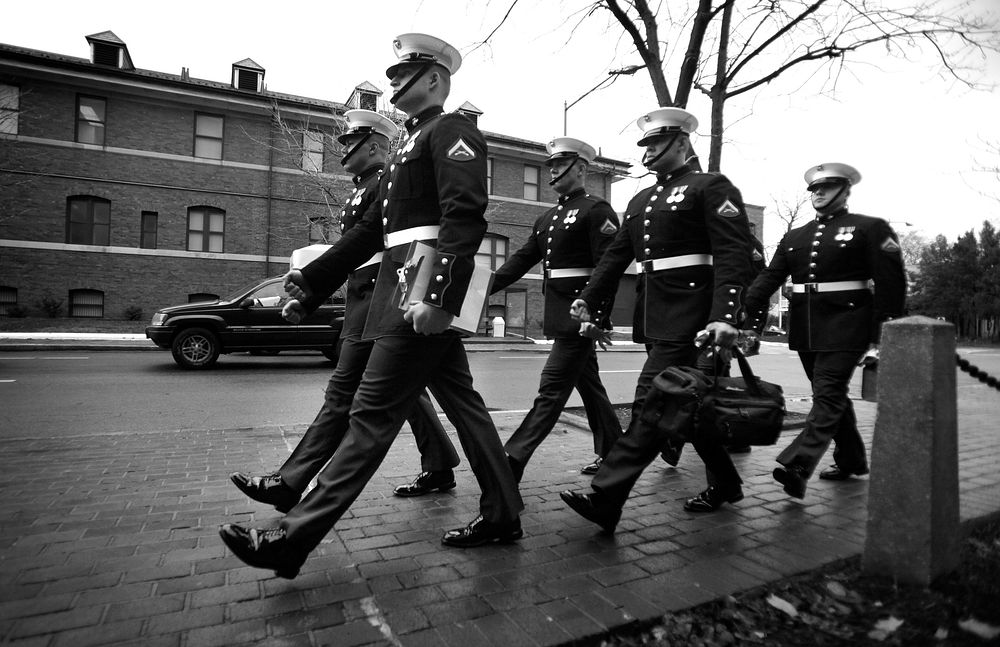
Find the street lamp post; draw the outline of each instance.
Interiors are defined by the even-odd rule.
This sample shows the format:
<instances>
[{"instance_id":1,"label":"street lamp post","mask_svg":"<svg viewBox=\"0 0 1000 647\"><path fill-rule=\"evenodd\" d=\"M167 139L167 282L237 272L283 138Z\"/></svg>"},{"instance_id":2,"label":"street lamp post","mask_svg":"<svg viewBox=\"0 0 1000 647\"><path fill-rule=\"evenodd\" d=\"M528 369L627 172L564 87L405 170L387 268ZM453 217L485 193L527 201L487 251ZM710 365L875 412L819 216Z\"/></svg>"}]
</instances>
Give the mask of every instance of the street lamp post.
<instances>
[{"instance_id":1,"label":"street lamp post","mask_svg":"<svg viewBox=\"0 0 1000 647\"><path fill-rule=\"evenodd\" d=\"M631 65L615 70L608 71L608 77L604 79L592 88L583 94L571 103L567 103L564 99L564 136L567 135L567 116L568 110L595 91L610 84L620 76L625 75L633 75L639 70L645 68L645 65Z\"/></svg>"}]
</instances>

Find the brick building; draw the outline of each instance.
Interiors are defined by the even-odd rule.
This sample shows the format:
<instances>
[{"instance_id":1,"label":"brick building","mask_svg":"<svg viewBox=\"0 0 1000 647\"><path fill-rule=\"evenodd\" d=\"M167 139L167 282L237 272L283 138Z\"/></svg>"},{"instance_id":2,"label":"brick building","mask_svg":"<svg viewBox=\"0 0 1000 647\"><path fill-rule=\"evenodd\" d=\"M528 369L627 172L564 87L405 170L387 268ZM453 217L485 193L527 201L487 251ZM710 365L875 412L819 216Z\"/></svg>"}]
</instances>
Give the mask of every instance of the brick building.
<instances>
[{"instance_id":1,"label":"brick building","mask_svg":"<svg viewBox=\"0 0 1000 647\"><path fill-rule=\"evenodd\" d=\"M339 206L354 186L339 164L341 152L334 136L343 128L341 114L350 108L383 109L382 91L368 82L355 87L344 103L271 92L265 86L265 69L248 57L232 65L232 77L224 82L192 78L184 67L179 75L141 69L134 65L125 42L109 31L86 37L92 56L83 58L0 44L0 316L23 314L43 317L42 299L61 304L60 317L148 318L159 307L226 295L240 287L284 272L292 249L337 238ZM486 131L489 156L489 230L479 260L496 268L528 238L534 219L554 204L557 197L548 185L544 144ZM508 335L541 336L541 273L533 273L492 298L481 332L488 332L493 316L503 316ZM609 198L613 182L627 173L626 163L600 156L589 170L588 190ZM633 283L626 277L618 298L616 321L628 325ZM458 109L475 121L482 112L469 102Z\"/></svg>"}]
</instances>

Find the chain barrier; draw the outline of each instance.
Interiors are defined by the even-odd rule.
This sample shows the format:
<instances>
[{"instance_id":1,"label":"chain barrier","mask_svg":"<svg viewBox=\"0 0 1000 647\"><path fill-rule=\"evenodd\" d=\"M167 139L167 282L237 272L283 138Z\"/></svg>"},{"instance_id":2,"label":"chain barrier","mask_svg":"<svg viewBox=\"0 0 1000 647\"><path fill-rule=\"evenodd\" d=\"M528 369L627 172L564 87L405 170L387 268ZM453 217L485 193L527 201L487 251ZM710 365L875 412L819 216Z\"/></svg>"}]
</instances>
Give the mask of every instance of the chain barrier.
<instances>
[{"instance_id":1,"label":"chain barrier","mask_svg":"<svg viewBox=\"0 0 1000 647\"><path fill-rule=\"evenodd\" d=\"M974 365L956 353L956 361L959 369L994 389L1000 390L1000 381Z\"/></svg>"}]
</instances>

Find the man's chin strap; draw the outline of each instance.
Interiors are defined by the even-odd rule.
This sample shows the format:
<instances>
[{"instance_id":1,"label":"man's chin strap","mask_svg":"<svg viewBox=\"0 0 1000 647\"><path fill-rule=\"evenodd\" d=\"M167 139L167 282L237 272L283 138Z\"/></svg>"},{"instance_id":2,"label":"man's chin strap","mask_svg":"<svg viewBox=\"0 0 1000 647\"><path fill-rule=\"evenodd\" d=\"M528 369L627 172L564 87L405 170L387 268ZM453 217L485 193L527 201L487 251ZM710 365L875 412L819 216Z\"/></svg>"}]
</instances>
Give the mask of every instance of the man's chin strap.
<instances>
[{"instance_id":1,"label":"man's chin strap","mask_svg":"<svg viewBox=\"0 0 1000 647\"><path fill-rule=\"evenodd\" d=\"M353 146L348 151L341 159L341 166L346 165L347 160L353 155L360 150L363 145L370 139L373 133L369 132L362 138Z\"/></svg>"},{"instance_id":2,"label":"man's chin strap","mask_svg":"<svg viewBox=\"0 0 1000 647\"><path fill-rule=\"evenodd\" d=\"M643 160L643 165L647 168L653 165L665 154L670 150L681 133L676 131L671 137L666 146L653 158L647 161Z\"/></svg>"},{"instance_id":3,"label":"man's chin strap","mask_svg":"<svg viewBox=\"0 0 1000 647\"><path fill-rule=\"evenodd\" d=\"M423 64L415 74L398 90L390 97L390 104L395 105L400 98L435 64L432 62L428 62Z\"/></svg>"},{"instance_id":4,"label":"man's chin strap","mask_svg":"<svg viewBox=\"0 0 1000 647\"><path fill-rule=\"evenodd\" d=\"M829 200L828 205L836 204L843 192L847 189L849 185L845 183L838 183L839 188L836 194ZM825 210L821 212L817 209L817 213L825 216L846 208L846 205L842 205L836 209L830 210L825 209Z\"/></svg>"},{"instance_id":5,"label":"man's chin strap","mask_svg":"<svg viewBox=\"0 0 1000 647\"><path fill-rule=\"evenodd\" d=\"M571 169L573 169L576 164L580 159L579 157L574 157L573 161L568 165L564 171L554 178L547 183L551 186L555 185L555 184L568 174Z\"/></svg>"}]
</instances>

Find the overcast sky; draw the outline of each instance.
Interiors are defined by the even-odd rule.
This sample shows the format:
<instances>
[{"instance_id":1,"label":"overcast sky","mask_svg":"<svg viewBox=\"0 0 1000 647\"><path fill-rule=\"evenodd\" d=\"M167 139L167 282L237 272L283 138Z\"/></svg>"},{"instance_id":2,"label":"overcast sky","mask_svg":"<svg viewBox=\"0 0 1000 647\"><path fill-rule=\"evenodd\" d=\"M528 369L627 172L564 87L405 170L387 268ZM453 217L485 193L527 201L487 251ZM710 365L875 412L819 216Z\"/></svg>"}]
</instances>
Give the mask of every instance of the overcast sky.
<instances>
[{"instance_id":1,"label":"overcast sky","mask_svg":"<svg viewBox=\"0 0 1000 647\"><path fill-rule=\"evenodd\" d=\"M354 86L366 80L388 91L384 69L395 60L390 43L397 34L414 31L442 36L467 56L453 81L449 110L468 100L484 112L479 125L485 130L541 142L563 133L564 102L572 102L606 77L609 70L641 62L605 12L582 22L572 13L584 3L579 0L521 0L488 48L470 49L496 26L509 6L510 0L369 0L365 2L298 1L281 3L246 0L239 2L38 0L5 4L0 25L0 42L81 57L90 57L85 35L111 30L126 42L136 67L175 74L186 66L193 77L228 83L233 63L249 57L265 68L268 90L344 102ZM1000 164L983 141L1000 144L1000 90L976 93L937 75L928 56L910 61L874 57L841 78L835 98L780 80L759 93L727 103L728 141L723 153L723 171L742 190L745 201L771 208L775 200L790 202L804 196L803 170L817 162L842 161L858 166L864 178L852 194L851 210L891 220L900 233L912 228L930 237L942 233L951 240L988 220L1000 225L1000 179L975 169ZM568 111L568 134L588 141L608 156L634 163L641 157L635 119L656 105L647 73L639 71L589 95ZM702 121L694 147L708 164L708 103L695 96L688 106ZM619 181L613 188L612 204L620 211L644 180ZM983 72L1000 82L1000 60L983 61ZM782 223L766 219L765 242L772 245Z\"/></svg>"}]
</instances>

